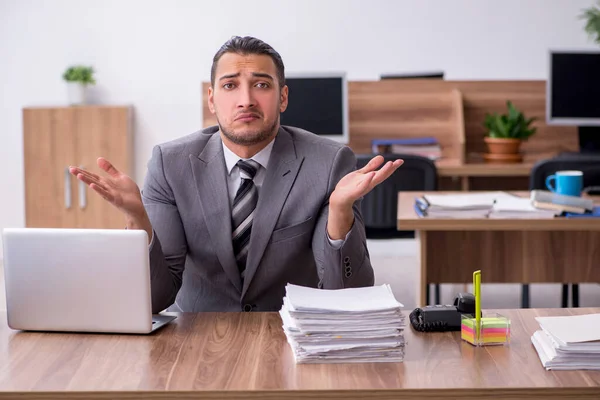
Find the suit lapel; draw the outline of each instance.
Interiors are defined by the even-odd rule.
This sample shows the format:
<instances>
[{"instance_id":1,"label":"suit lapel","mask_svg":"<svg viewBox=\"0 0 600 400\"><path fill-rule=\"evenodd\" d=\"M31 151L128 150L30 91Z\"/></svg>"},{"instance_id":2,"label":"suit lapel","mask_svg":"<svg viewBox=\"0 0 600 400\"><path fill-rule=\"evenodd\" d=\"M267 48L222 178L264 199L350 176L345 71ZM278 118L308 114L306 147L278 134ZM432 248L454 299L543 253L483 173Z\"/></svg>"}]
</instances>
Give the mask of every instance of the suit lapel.
<instances>
[{"instance_id":1,"label":"suit lapel","mask_svg":"<svg viewBox=\"0 0 600 400\"><path fill-rule=\"evenodd\" d=\"M222 152L222 144L219 132L215 132L209 140L199 156L190 155L190 161L198 193L200 207L217 256L225 272L239 292L242 288L240 273L234 258L231 234L231 227L230 218L231 214L229 197L227 187L227 173L224 158Z\"/></svg>"},{"instance_id":2,"label":"suit lapel","mask_svg":"<svg viewBox=\"0 0 600 400\"><path fill-rule=\"evenodd\" d=\"M249 249L246 265L245 276L242 293L243 298L258 267L284 204L302 163L303 157L297 158L293 142L289 133L280 128L274 143L267 169L266 175L259 193L259 197L253 220L252 230L250 238Z\"/></svg>"}]
</instances>

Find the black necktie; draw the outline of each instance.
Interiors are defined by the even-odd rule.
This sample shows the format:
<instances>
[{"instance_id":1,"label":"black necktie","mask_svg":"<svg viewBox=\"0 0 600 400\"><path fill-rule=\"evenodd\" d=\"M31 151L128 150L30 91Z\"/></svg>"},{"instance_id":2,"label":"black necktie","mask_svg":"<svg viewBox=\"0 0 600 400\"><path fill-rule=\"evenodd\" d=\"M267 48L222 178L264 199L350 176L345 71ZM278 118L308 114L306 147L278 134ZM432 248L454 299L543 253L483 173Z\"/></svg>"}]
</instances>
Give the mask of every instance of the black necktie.
<instances>
[{"instance_id":1,"label":"black necktie","mask_svg":"<svg viewBox=\"0 0 600 400\"><path fill-rule=\"evenodd\" d=\"M232 236L234 253L236 260L242 279L244 279L244 275L254 212L258 198L258 192L256 187L253 182L253 179L260 166L257 162L250 160L245 161L239 160L237 164L240 170L241 184L235 196L232 208Z\"/></svg>"}]
</instances>

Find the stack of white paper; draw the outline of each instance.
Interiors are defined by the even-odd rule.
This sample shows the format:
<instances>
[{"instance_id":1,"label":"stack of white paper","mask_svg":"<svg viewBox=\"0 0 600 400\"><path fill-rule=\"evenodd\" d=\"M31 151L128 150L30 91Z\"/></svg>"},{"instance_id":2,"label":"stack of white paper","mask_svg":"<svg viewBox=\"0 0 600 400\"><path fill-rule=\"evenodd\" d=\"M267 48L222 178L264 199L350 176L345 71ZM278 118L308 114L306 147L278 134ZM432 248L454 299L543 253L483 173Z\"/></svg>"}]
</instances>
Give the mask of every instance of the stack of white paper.
<instances>
[{"instance_id":1,"label":"stack of white paper","mask_svg":"<svg viewBox=\"0 0 600 400\"><path fill-rule=\"evenodd\" d=\"M561 211L542 210L533 206L529 198L521 198L514 196L502 196L497 198L492 208L489 218L498 219L522 219L533 218L537 219L544 218L554 218Z\"/></svg>"},{"instance_id":2,"label":"stack of white paper","mask_svg":"<svg viewBox=\"0 0 600 400\"><path fill-rule=\"evenodd\" d=\"M494 205L498 199L510 197L509 198L515 197L507 193L503 192L483 192L481 193L447 194L430 194L423 196L425 203L423 207L428 217L443 218L486 218L492 210Z\"/></svg>"},{"instance_id":3,"label":"stack of white paper","mask_svg":"<svg viewBox=\"0 0 600 400\"><path fill-rule=\"evenodd\" d=\"M396 301L389 285L370 287L333 290L316 289L287 284L286 295L280 314L283 322L283 328L294 355L296 363L402 362L404 355L404 334L405 320L401 309L403 305Z\"/></svg>"},{"instance_id":4,"label":"stack of white paper","mask_svg":"<svg viewBox=\"0 0 600 400\"><path fill-rule=\"evenodd\" d=\"M590 314L586 315L557 317L535 317L542 329L535 332L531 339L543 365L548 370L577 370L581 369L600 370L600 314Z\"/></svg>"}]
</instances>

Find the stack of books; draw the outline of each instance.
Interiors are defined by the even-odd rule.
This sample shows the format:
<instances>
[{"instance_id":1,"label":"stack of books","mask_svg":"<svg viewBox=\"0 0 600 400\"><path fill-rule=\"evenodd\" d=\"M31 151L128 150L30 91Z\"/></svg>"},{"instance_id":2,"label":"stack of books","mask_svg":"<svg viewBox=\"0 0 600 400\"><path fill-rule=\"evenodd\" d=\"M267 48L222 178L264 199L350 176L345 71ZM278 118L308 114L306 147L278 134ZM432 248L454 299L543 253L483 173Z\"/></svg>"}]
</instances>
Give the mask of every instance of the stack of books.
<instances>
[{"instance_id":1,"label":"stack of books","mask_svg":"<svg viewBox=\"0 0 600 400\"><path fill-rule=\"evenodd\" d=\"M557 194L549 191L541 190L533 190L530 195L530 199L533 206L539 209L557 211L558 213L589 214L594 210L594 203L592 199L578 196L573 196Z\"/></svg>"},{"instance_id":2,"label":"stack of books","mask_svg":"<svg viewBox=\"0 0 600 400\"><path fill-rule=\"evenodd\" d=\"M286 294L280 314L283 322L283 329L293 352L295 363L345 363L368 362L401 362L404 358L404 339L405 319L402 309L403 305L396 300L389 285L331 290L317 289L288 284L286 288Z\"/></svg>"},{"instance_id":3,"label":"stack of books","mask_svg":"<svg viewBox=\"0 0 600 400\"><path fill-rule=\"evenodd\" d=\"M389 139L372 140L372 152L384 154L386 153L401 154L416 155L428 158L434 161L442 157L442 149L437 139L432 137L423 137L421 138Z\"/></svg>"},{"instance_id":4,"label":"stack of books","mask_svg":"<svg viewBox=\"0 0 600 400\"><path fill-rule=\"evenodd\" d=\"M585 315L552 317L535 317L541 329L535 332L531 339L543 366L548 370L600 370L600 314L589 314Z\"/></svg>"}]
</instances>

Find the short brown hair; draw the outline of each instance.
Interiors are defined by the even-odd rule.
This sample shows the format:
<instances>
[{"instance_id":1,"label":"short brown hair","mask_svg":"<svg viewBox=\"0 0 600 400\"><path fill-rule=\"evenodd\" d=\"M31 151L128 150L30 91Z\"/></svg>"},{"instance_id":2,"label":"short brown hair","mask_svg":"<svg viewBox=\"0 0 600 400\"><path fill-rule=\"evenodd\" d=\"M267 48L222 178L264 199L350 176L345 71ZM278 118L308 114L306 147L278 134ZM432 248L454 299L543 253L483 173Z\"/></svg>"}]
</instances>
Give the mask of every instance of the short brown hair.
<instances>
[{"instance_id":1,"label":"short brown hair","mask_svg":"<svg viewBox=\"0 0 600 400\"><path fill-rule=\"evenodd\" d=\"M285 85L285 80L284 65L280 54L276 51L268 44L259 39L249 36L242 37L238 36L234 36L221 46L213 58L211 69L211 84L214 88L216 67L219 60L225 53L236 53L242 55L256 54L259 55L268 55L273 61L276 67L277 80L278 80L280 88Z\"/></svg>"}]
</instances>

